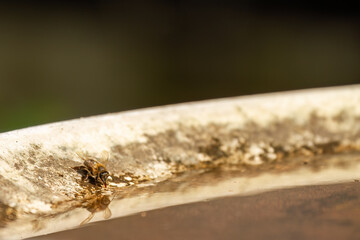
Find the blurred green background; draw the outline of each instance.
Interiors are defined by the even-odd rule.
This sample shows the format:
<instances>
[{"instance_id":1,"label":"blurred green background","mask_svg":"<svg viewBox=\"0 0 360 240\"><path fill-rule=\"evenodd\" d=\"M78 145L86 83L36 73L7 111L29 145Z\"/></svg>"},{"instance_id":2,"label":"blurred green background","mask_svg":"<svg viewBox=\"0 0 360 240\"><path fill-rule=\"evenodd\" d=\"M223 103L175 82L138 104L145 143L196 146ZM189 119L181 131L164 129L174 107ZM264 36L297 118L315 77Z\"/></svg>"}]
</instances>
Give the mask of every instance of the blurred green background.
<instances>
[{"instance_id":1,"label":"blurred green background","mask_svg":"<svg viewBox=\"0 0 360 240\"><path fill-rule=\"evenodd\" d=\"M345 2L320 4L302 2L298 4L294 3L263 1L150 1L93 1L83 2L63 1L53 2L28 1L22 2L0 3L0 132L44 123L125 110L190 101L277 91L360 83L360 19L356 6Z\"/></svg>"}]
</instances>

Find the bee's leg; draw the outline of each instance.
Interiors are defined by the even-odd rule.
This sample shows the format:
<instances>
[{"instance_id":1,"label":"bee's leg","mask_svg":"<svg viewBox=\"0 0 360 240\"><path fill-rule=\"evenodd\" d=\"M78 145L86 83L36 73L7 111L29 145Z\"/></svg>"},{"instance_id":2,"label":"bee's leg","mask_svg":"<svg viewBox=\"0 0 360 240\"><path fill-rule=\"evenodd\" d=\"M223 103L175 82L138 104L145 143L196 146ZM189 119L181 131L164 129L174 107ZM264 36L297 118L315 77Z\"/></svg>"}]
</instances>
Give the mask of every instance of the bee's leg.
<instances>
[{"instance_id":1,"label":"bee's leg","mask_svg":"<svg viewBox=\"0 0 360 240\"><path fill-rule=\"evenodd\" d=\"M89 171L86 167L82 166L82 170L81 168L82 174L82 181L88 181L89 179L90 172Z\"/></svg>"},{"instance_id":2,"label":"bee's leg","mask_svg":"<svg viewBox=\"0 0 360 240\"><path fill-rule=\"evenodd\" d=\"M89 172L87 168L83 166L77 166L72 168L82 176L82 180L87 179L89 174Z\"/></svg>"},{"instance_id":3,"label":"bee's leg","mask_svg":"<svg viewBox=\"0 0 360 240\"><path fill-rule=\"evenodd\" d=\"M87 223L94 217L95 213L96 212L91 212L89 216L84 220L80 223L80 227L81 226Z\"/></svg>"},{"instance_id":4,"label":"bee's leg","mask_svg":"<svg viewBox=\"0 0 360 240\"><path fill-rule=\"evenodd\" d=\"M83 175L83 179L81 180L85 181L88 181L89 177L88 171L87 173Z\"/></svg>"},{"instance_id":5,"label":"bee's leg","mask_svg":"<svg viewBox=\"0 0 360 240\"><path fill-rule=\"evenodd\" d=\"M95 179L96 185L98 186L102 186L102 182L98 174Z\"/></svg>"}]
</instances>

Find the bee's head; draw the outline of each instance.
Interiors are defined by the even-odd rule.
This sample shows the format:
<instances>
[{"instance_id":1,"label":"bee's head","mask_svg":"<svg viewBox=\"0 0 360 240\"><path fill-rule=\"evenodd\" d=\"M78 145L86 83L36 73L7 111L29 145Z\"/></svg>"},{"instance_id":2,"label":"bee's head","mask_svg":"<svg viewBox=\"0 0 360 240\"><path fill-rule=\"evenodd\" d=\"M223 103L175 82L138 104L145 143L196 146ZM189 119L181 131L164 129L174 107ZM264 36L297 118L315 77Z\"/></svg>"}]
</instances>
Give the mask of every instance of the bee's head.
<instances>
[{"instance_id":1,"label":"bee's head","mask_svg":"<svg viewBox=\"0 0 360 240\"><path fill-rule=\"evenodd\" d=\"M100 173L99 176L99 177L101 181L105 186L106 188L107 184L107 180L109 176L109 172L105 171L104 171Z\"/></svg>"}]
</instances>

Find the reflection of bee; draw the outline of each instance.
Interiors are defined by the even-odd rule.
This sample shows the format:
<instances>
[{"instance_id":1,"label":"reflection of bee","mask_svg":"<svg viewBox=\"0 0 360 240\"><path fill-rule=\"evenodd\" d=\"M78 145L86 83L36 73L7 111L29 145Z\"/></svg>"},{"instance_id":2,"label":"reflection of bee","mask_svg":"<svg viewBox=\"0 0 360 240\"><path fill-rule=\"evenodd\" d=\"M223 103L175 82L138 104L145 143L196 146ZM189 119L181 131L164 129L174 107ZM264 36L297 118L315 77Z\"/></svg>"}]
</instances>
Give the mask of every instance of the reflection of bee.
<instances>
[{"instance_id":1,"label":"reflection of bee","mask_svg":"<svg viewBox=\"0 0 360 240\"><path fill-rule=\"evenodd\" d=\"M89 222L94 216L96 212L104 211L104 219L106 219L110 218L112 213L108 207L111 201L109 197L109 196L99 194L99 195L96 196L88 201L85 206L86 208L90 213L90 215L84 220L80 223L80 226L85 224Z\"/></svg>"},{"instance_id":2,"label":"reflection of bee","mask_svg":"<svg viewBox=\"0 0 360 240\"><path fill-rule=\"evenodd\" d=\"M106 188L107 184L107 180L109 176L109 173L106 168L104 164L108 161L109 157L109 152L105 151L102 152L101 161L104 163L101 163L93 158L88 158L90 157L85 156L81 153L77 153L77 154L80 158L84 160L84 166L82 166L74 167L74 169L82 175L84 181L88 180L95 185L100 184L101 186L103 183Z\"/></svg>"}]
</instances>

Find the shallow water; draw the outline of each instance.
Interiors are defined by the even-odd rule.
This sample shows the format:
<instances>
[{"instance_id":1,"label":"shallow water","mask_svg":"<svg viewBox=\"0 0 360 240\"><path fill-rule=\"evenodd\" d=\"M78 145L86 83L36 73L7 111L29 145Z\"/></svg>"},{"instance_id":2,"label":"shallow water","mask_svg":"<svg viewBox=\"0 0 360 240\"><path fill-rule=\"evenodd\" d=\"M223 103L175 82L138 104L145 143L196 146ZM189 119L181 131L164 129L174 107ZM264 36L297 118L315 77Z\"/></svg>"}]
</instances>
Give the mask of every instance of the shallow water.
<instances>
[{"instance_id":1,"label":"shallow water","mask_svg":"<svg viewBox=\"0 0 360 240\"><path fill-rule=\"evenodd\" d=\"M359 181L339 184L319 185L276 190L249 196L240 196L228 197L171 207L139 213L134 215L88 225L82 228L60 232L30 239L44 240L49 239L82 239L87 240L110 239L209 239L360 239L360 185Z\"/></svg>"}]
</instances>

